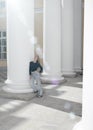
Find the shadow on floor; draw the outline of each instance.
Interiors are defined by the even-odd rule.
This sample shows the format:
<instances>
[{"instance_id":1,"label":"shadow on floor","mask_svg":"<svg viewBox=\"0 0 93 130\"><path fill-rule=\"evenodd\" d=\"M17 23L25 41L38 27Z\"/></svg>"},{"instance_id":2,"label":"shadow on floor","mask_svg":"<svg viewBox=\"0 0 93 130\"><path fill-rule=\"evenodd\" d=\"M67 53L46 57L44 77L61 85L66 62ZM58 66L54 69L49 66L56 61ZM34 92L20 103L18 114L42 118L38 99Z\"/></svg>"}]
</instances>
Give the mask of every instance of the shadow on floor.
<instances>
[{"instance_id":1,"label":"shadow on floor","mask_svg":"<svg viewBox=\"0 0 93 130\"><path fill-rule=\"evenodd\" d=\"M80 103L69 101L69 99L67 100L56 98L57 96L63 95L67 92L66 91L62 91L61 89L60 93L57 89L61 87L58 85L56 85L52 87L49 90L48 88L51 86L45 85L44 86L44 96L42 98L38 98L35 96L30 100L26 101L22 100L18 100L20 105L16 104L16 100L12 99L8 99L0 98L0 130L9 130L15 126L25 121L26 120L25 118L15 117L11 115L11 114L20 110L23 109L29 105L34 104L32 103L36 104L51 108L59 111L63 111L69 113L73 113L78 116L81 116L82 114L82 104ZM80 80L73 79L73 80L71 83L69 79L66 80L69 82L63 83L65 84L61 85L62 88L62 86L66 86L64 85L71 87L69 86L74 87L81 88L82 86L81 84L77 84L77 82L81 82L82 80L80 76L79 79ZM11 104L11 102L14 107L10 109L7 109L9 108L4 106L6 106L10 104ZM47 86L47 89L46 90L46 86ZM55 96L56 96L56 97L52 97ZM5 121L5 126L4 124Z\"/></svg>"}]
</instances>

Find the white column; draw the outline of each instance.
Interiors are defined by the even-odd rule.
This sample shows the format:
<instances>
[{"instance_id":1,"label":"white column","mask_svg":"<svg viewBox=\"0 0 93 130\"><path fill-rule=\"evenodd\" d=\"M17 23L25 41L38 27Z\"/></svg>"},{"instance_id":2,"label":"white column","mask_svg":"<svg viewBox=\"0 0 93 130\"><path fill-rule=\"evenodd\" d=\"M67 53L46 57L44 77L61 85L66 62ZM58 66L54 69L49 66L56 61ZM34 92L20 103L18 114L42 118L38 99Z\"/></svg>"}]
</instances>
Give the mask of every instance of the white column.
<instances>
[{"instance_id":1,"label":"white column","mask_svg":"<svg viewBox=\"0 0 93 130\"><path fill-rule=\"evenodd\" d=\"M7 85L4 88L4 90L12 92L19 92L17 93L24 92L30 92L32 91L31 87L29 83L29 64L30 60L32 60L34 56L34 47L33 43L34 27L34 0L7 0L7 56L8 74L8 78L6 82Z\"/></svg>"},{"instance_id":2,"label":"white column","mask_svg":"<svg viewBox=\"0 0 93 130\"><path fill-rule=\"evenodd\" d=\"M74 68L75 72L80 72L81 74L83 67L82 69L82 65L83 61L82 62L83 58L81 57L83 57L82 53L83 49L83 30L82 32L83 28L83 4L82 0L74 0L74 13L73 11L74 15Z\"/></svg>"},{"instance_id":3,"label":"white column","mask_svg":"<svg viewBox=\"0 0 93 130\"><path fill-rule=\"evenodd\" d=\"M60 76L62 75L61 72L61 1L59 0L44 0L44 49L43 47L44 53L44 64L45 68L44 68L47 75L44 79L46 82L51 82L49 83L56 82L58 83L63 82L64 78Z\"/></svg>"},{"instance_id":4,"label":"white column","mask_svg":"<svg viewBox=\"0 0 93 130\"><path fill-rule=\"evenodd\" d=\"M74 30L73 26L74 28L73 22L74 24L73 15L73 0L62 0L62 71L65 76L69 76L74 77L76 75L74 71Z\"/></svg>"},{"instance_id":5,"label":"white column","mask_svg":"<svg viewBox=\"0 0 93 130\"><path fill-rule=\"evenodd\" d=\"M82 120L79 124L75 126L74 130L93 130L93 120L92 122L93 114L93 0L85 0L85 4L84 21L84 68L83 85L83 111Z\"/></svg>"}]
</instances>

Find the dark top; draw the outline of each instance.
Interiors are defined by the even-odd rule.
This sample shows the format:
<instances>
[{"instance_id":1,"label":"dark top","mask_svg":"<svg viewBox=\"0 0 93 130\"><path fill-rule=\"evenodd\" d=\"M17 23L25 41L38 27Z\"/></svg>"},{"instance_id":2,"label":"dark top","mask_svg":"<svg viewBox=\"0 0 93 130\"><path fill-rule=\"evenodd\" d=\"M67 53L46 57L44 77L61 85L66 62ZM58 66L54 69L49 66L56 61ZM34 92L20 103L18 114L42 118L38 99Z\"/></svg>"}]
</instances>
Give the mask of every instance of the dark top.
<instances>
[{"instance_id":1,"label":"dark top","mask_svg":"<svg viewBox=\"0 0 93 130\"><path fill-rule=\"evenodd\" d=\"M36 62L36 63L32 61L32 62L29 63L29 74L30 76L32 71L33 72L37 70L39 67L40 69L40 73L42 73L43 69L39 62Z\"/></svg>"}]
</instances>

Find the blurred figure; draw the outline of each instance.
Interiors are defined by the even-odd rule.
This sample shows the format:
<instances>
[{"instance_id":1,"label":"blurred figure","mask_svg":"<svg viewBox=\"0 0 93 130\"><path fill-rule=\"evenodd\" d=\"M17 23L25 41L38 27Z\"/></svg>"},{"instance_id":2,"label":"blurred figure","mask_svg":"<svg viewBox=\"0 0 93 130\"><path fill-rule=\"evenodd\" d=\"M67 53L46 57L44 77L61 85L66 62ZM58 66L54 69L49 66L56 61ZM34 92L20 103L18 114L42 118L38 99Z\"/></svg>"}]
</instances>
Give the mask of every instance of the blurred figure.
<instances>
[{"instance_id":1,"label":"blurred figure","mask_svg":"<svg viewBox=\"0 0 93 130\"><path fill-rule=\"evenodd\" d=\"M43 90L41 84L40 74L42 73L43 69L40 63L39 62L39 56L35 56L34 61L31 61L29 64L29 72L31 83L32 88L34 93L38 93L37 94L38 97L42 97L43 95ZM37 84L35 84L36 81Z\"/></svg>"}]
</instances>

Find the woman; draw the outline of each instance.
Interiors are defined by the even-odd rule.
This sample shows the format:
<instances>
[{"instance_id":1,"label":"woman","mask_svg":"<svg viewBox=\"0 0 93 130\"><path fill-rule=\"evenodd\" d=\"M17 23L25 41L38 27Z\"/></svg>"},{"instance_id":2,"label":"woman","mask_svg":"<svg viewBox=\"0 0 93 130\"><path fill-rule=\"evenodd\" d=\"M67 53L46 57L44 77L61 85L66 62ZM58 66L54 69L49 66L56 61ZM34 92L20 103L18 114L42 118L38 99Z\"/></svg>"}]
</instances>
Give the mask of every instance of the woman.
<instances>
[{"instance_id":1,"label":"woman","mask_svg":"<svg viewBox=\"0 0 93 130\"><path fill-rule=\"evenodd\" d=\"M39 62L39 57L37 56L35 56L34 61L31 61L29 65L29 76L30 74L31 85L35 94L36 92L38 97L42 97L43 95L43 90L41 86L41 82L40 75L42 73L43 69ZM35 83L36 80L37 86Z\"/></svg>"}]
</instances>

